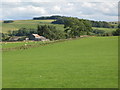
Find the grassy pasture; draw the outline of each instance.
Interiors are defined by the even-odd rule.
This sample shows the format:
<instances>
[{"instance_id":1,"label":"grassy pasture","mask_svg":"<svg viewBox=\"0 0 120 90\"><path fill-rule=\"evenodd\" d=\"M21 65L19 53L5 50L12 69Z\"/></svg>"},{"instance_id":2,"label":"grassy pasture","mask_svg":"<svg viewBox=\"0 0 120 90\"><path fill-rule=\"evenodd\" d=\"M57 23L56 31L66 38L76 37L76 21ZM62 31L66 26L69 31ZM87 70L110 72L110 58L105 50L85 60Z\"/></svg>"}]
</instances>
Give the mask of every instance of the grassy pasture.
<instances>
[{"instance_id":1,"label":"grassy pasture","mask_svg":"<svg viewBox=\"0 0 120 90\"><path fill-rule=\"evenodd\" d=\"M59 24L51 24L52 21L55 21L53 20L16 20L12 23L8 23L8 24L0 22L0 29L2 26L2 32L5 33L6 33L10 30L17 30L21 28L31 28L36 29L38 24L41 25L45 25L45 24L49 25L53 25L57 27L56 28L60 30L64 30L64 26ZM117 30L113 28L114 29L110 28L99 28L93 27L93 29L97 29L106 31L107 32L111 32Z\"/></svg>"},{"instance_id":2,"label":"grassy pasture","mask_svg":"<svg viewBox=\"0 0 120 90\"><path fill-rule=\"evenodd\" d=\"M37 42L33 41L29 41L27 42L7 42L1 43L3 49L6 48L12 48L22 46L26 45L24 44L30 45L34 45L43 43L45 43L40 41L40 42L35 41Z\"/></svg>"},{"instance_id":3,"label":"grassy pasture","mask_svg":"<svg viewBox=\"0 0 120 90\"><path fill-rule=\"evenodd\" d=\"M17 30L21 28L31 28L36 29L38 25L45 25L45 24L49 25L53 25L57 27L57 29L64 30L63 26L64 27L63 25L53 24L49 24L53 21L55 20L17 20L12 23L6 23L8 24L5 23L0 22L0 25L2 23L2 25L0 27L1 28L2 27L2 31L3 33L7 33L9 30L14 31L12 30Z\"/></svg>"},{"instance_id":4,"label":"grassy pasture","mask_svg":"<svg viewBox=\"0 0 120 90\"><path fill-rule=\"evenodd\" d=\"M106 32L111 32L116 30L116 28L102 28L92 27L92 29L96 29L105 31Z\"/></svg>"},{"instance_id":5,"label":"grassy pasture","mask_svg":"<svg viewBox=\"0 0 120 90\"><path fill-rule=\"evenodd\" d=\"M118 37L92 37L88 38L85 38L73 40L51 44L45 46L32 48L25 50L20 50L3 52L3 88L54 88L105 88L117 88L118 84L118 57Z\"/></svg>"},{"instance_id":6,"label":"grassy pasture","mask_svg":"<svg viewBox=\"0 0 120 90\"><path fill-rule=\"evenodd\" d=\"M55 20L14 20L16 21L12 23L50 23Z\"/></svg>"}]
</instances>

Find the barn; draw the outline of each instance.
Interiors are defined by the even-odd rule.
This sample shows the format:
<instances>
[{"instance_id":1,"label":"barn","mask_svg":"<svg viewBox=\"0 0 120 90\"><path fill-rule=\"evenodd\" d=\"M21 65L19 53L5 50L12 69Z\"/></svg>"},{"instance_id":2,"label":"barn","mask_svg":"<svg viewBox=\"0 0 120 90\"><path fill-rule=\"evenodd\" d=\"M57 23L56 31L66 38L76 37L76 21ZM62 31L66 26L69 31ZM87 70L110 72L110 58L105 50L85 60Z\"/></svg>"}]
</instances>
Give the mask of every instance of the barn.
<instances>
[{"instance_id":1,"label":"barn","mask_svg":"<svg viewBox=\"0 0 120 90\"><path fill-rule=\"evenodd\" d=\"M29 36L29 40L42 41L49 41L49 39L47 39L44 37L37 34L32 34Z\"/></svg>"},{"instance_id":2,"label":"barn","mask_svg":"<svg viewBox=\"0 0 120 90\"><path fill-rule=\"evenodd\" d=\"M13 36L15 37L11 37L10 36L9 41L20 41L18 40L22 38L21 37Z\"/></svg>"}]
</instances>

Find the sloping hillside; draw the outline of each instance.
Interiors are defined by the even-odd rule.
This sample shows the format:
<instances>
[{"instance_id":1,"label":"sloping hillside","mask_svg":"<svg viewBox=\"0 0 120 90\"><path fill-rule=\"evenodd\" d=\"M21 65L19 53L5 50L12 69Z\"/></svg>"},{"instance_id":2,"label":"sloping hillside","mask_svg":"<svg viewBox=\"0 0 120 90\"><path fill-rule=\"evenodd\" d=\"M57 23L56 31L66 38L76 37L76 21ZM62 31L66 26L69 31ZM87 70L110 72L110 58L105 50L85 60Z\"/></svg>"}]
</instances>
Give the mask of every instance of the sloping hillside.
<instances>
[{"instance_id":1,"label":"sloping hillside","mask_svg":"<svg viewBox=\"0 0 120 90\"><path fill-rule=\"evenodd\" d=\"M4 33L8 32L9 30L14 31L12 30L17 30L21 28L29 28L36 29L38 25L43 25L48 24L46 25L51 25L51 22L55 20L17 20L12 23L5 23L0 22L1 23L2 23L2 26L1 25L0 28L2 27L2 31ZM54 25L58 28L57 29L63 30L63 28L64 30L63 25L60 25L56 24ZM52 23L52 25L53 25L53 24Z\"/></svg>"}]
</instances>

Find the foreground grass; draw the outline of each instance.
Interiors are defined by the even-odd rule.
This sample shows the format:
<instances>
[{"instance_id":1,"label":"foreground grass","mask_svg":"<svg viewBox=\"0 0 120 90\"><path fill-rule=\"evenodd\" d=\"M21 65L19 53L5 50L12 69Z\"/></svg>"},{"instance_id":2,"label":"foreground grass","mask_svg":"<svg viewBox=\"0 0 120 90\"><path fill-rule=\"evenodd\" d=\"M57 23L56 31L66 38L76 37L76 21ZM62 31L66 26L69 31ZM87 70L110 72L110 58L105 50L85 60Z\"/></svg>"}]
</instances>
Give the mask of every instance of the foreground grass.
<instances>
[{"instance_id":1,"label":"foreground grass","mask_svg":"<svg viewBox=\"0 0 120 90\"><path fill-rule=\"evenodd\" d=\"M118 83L118 65L118 59L117 61L118 53L117 51L118 47L117 37L92 37L88 38L73 40L58 43L50 44L45 46L32 48L25 50L12 51L8 51L3 53L3 88L54 88L105 88L113 88L117 87Z\"/></svg>"}]
</instances>

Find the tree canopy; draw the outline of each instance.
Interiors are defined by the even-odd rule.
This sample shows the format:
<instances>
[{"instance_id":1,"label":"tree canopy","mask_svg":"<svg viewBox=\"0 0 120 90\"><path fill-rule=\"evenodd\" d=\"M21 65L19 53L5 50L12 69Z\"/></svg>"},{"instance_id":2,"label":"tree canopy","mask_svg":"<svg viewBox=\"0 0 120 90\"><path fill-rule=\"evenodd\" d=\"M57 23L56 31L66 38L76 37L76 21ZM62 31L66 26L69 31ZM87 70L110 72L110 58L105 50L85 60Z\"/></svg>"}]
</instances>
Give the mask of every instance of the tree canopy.
<instances>
[{"instance_id":1,"label":"tree canopy","mask_svg":"<svg viewBox=\"0 0 120 90\"><path fill-rule=\"evenodd\" d=\"M114 26L107 22L104 21L92 21L93 20L79 19L79 20L89 21L89 23L91 23L92 27L102 27L102 28L114 28ZM56 19L57 20L52 22L53 24L64 24L65 23L65 20L66 18L70 18L70 17L66 17L65 16L64 17L63 16ZM78 18L77 18L78 19Z\"/></svg>"},{"instance_id":2,"label":"tree canopy","mask_svg":"<svg viewBox=\"0 0 120 90\"><path fill-rule=\"evenodd\" d=\"M120 36L120 22L118 25L118 29L115 31L113 31L113 35L116 36Z\"/></svg>"},{"instance_id":3,"label":"tree canopy","mask_svg":"<svg viewBox=\"0 0 120 90\"><path fill-rule=\"evenodd\" d=\"M47 38L51 40L53 40L64 39L65 37L65 33L63 31L59 30L57 30L55 26L51 25L38 25L38 29L37 30L38 34Z\"/></svg>"},{"instance_id":4,"label":"tree canopy","mask_svg":"<svg viewBox=\"0 0 120 90\"><path fill-rule=\"evenodd\" d=\"M90 22L91 21L76 18L72 17L62 17L64 18L59 18L59 19L51 23L57 23L64 24L64 26L67 37L80 37L80 34L83 32L87 32L88 35L91 30L92 32L92 26Z\"/></svg>"}]
</instances>

